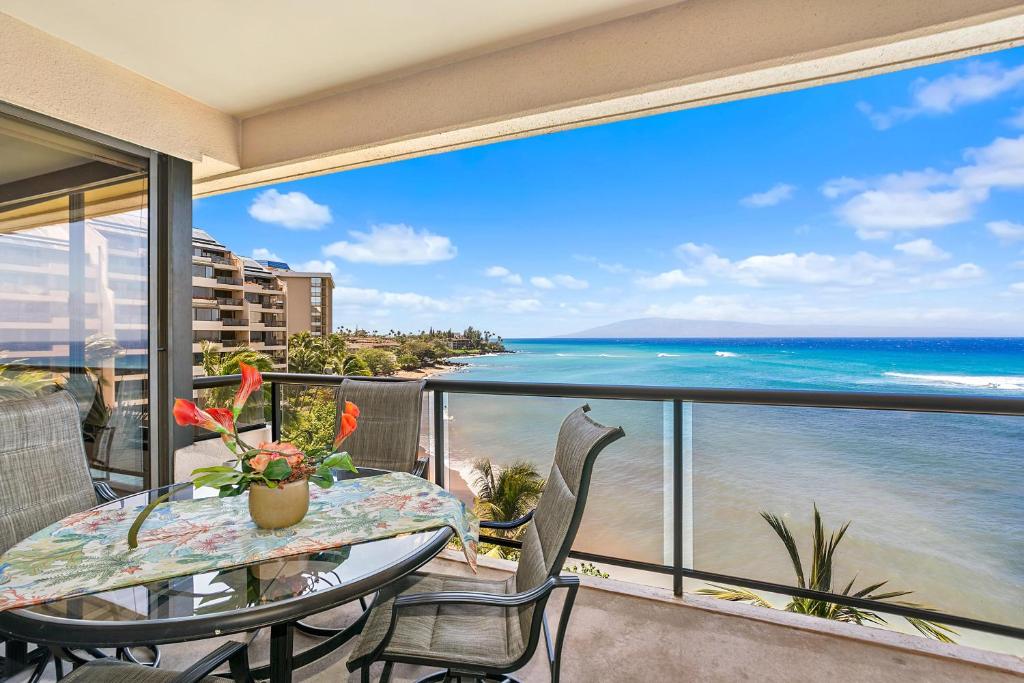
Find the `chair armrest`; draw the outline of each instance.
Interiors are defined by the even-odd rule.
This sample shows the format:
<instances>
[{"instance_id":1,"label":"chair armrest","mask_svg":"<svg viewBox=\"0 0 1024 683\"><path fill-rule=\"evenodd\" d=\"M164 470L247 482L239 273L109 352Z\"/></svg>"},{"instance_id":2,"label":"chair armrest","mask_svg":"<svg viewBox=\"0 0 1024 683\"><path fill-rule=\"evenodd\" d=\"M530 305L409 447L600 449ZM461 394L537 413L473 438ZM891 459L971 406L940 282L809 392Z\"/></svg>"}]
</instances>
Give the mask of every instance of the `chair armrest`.
<instances>
[{"instance_id":1,"label":"chair armrest","mask_svg":"<svg viewBox=\"0 0 1024 683\"><path fill-rule=\"evenodd\" d=\"M517 528L530 521L533 517L535 510L531 510L525 515L515 520L504 522L488 521L480 520L480 528L497 529L507 530Z\"/></svg>"},{"instance_id":2,"label":"chair armrest","mask_svg":"<svg viewBox=\"0 0 1024 683\"><path fill-rule=\"evenodd\" d=\"M395 598L394 608L428 605L442 605L461 604L506 607L517 607L535 603L556 588L563 587L578 587L580 583L579 578L574 576L555 576L547 579L544 583L529 591L508 595L471 592L440 592L403 595Z\"/></svg>"},{"instance_id":3,"label":"chair armrest","mask_svg":"<svg viewBox=\"0 0 1024 683\"><path fill-rule=\"evenodd\" d=\"M425 456L417 459L413 468L412 473L414 475L425 479L427 475L427 471L429 464L429 456Z\"/></svg>"},{"instance_id":4,"label":"chair armrest","mask_svg":"<svg viewBox=\"0 0 1024 683\"><path fill-rule=\"evenodd\" d=\"M248 674L247 643L231 641L224 644L173 678L173 683L197 683L210 674L226 662L231 660L233 678L236 671L236 666L241 666L240 672Z\"/></svg>"},{"instance_id":5,"label":"chair armrest","mask_svg":"<svg viewBox=\"0 0 1024 683\"><path fill-rule=\"evenodd\" d=\"M100 503L112 502L118 499L117 495L107 483L102 481L94 481L93 484L97 498Z\"/></svg>"}]
</instances>

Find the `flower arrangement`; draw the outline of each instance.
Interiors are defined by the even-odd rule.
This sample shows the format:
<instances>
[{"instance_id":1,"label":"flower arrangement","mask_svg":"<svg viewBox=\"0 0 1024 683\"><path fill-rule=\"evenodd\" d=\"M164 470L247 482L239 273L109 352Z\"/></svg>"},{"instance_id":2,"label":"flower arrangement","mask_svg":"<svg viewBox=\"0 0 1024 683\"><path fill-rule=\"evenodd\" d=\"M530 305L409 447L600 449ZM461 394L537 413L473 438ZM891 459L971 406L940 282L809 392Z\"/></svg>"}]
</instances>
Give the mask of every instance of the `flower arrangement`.
<instances>
[{"instance_id":1,"label":"flower arrangement","mask_svg":"<svg viewBox=\"0 0 1024 683\"><path fill-rule=\"evenodd\" d=\"M194 469L192 481L176 485L152 502L141 511L129 531L128 544L131 549L138 548L138 534L145 520L157 505L167 500L175 492L189 486L218 488L220 497L238 496L250 489L250 513L258 525L267 528L277 528L301 520L308 506L308 481L329 489L334 483L333 469L343 469L358 473L349 454L341 450L342 443L358 428L359 408L353 403L346 400L340 420L340 427L332 443L304 451L289 442L261 442L256 448L248 444L239 435L236 422L250 396L263 385L262 374L254 367L240 362L241 380L230 408L213 408L201 409L191 401L179 398L175 401L173 412L176 423L181 426L196 426L219 434L223 442L235 457L230 464ZM265 522L259 517L274 518L274 506L292 507L292 520L281 523ZM284 498L267 498L263 491L276 490L283 494L287 487L289 494ZM302 483L298 498L294 493L297 489L293 482ZM261 511L257 515L256 500Z\"/></svg>"},{"instance_id":2,"label":"flower arrangement","mask_svg":"<svg viewBox=\"0 0 1024 683\"><path fill-rule=\"evenodd\" d=\"M176 399L173 412L176 423L182 426L196 426L219 434L226 446L236 457L236 467L227 465L198 468L193 471L193 485L218 488L222 497L239 495L253 485L262 485L272 489L284 484L305 479L327 489L335 482L331 470L337 468L357 472L349 454L340 450L343 443L356 429L359 410L355 404L346 401L340 423L340 427L332 444L302 451L289 442L261 442L256 448L248 444L240 437L235 423L250 396L262 386L262 377L258 369L240 362L242 378L230 408L216 408L200 409L192 401Z\"/></svg>"}]
</instances>

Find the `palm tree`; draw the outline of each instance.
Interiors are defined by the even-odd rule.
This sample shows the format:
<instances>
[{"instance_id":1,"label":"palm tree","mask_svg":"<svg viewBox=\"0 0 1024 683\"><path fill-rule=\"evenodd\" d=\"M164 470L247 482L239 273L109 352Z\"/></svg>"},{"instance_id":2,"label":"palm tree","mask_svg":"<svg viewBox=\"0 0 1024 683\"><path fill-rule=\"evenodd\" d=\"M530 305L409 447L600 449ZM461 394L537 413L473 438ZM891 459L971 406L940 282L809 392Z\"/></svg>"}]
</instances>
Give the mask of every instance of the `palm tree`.
<instances>
[{"instance_id":1,"label":"palm tree","mask_svg":"<svg viewBox=\"0 0 1024 683\"><path fill-rule=\"evenodd\" d=\"M531 463L520 460L496 471L488 459L482 459L474 461L473 470L477 475L474 483L477 493L474 510L481 520L505 522L516 520L535 508L545 485L545 481ZM497 535L508 538L518 538L526 527L512 530L495 530ZM504 557L516 554L509 549L499 546L492 553Z\"/></svg>"},{"instance_id":2,"label":"palm tree","mask_svg":"<svg viewBox=\"0 0 1024 683\"><path fill-rule=\"evenodd\" d=\"M908 595L913 591L876 592L889 582L882 581L854 591L855 576L838 592L833 583L833 559L835 551L850 525L849 520L837 531L831 532L827 539L819 511L815 503L810 576L805 576L803 563L793 535L782 518L763 511L761 516L781 540L787 550L797 578L797 585L802 588L880 601L892 600L894 604L927 609L922 604L892 599ZM871 623L882 625L887 623L885 619L874 612L817 599L792 597L784 610L833 620L858 624ZM770 603L752 591L742 588L734 588L712 584L712 588L699 589L699 593L730 601L743 602L763 607L772 608ZM951 644L956 631L942 624L917 618L905 617L912 626L924 635Z\"/></svg>"},{"instance_id":3,"label":"palm tree","mask_svg":"<svg viewBox=\"0 0 1024 683\"><path fill-rule=\"evenodd\" d=\"M203 341L201 366L207 376L215 376L237 374L241 372L239 364L243 362L256 368L262 372L270 372L273 368L273 359L265 353L242 346L226 352L219 351L208 341ZM203 405L222 407L228 406L235 392L235 386L208 388ZM248 405L240 418L240 423L256 422L261 418L259 414L250 411L263 411L259 403L254 401Z\"/></svg>"}]
</instances>

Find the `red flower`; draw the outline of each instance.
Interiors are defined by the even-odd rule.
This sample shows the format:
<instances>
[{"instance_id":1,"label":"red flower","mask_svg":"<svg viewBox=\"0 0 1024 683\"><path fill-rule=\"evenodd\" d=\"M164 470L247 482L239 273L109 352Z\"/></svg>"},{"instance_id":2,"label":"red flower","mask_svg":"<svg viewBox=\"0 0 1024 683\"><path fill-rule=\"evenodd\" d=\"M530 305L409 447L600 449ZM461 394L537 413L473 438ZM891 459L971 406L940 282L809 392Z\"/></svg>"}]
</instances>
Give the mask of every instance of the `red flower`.
<instances>
[{"instance_id":1,"label":"red flower","mask_svg":"<svg viewBox=\"0 0 1024 683\"><path fill-rule=\"evenodd\" d=\"M354 418L360 418L360 411L357 405L350 401L345 400L344 409L344 414L350 415Z\"/></svg>"},{"instance_id":2,"label":"red flower","mask_svg":"<svg viewBox=\"0 0 1024 683\"><path fill-rule=\"evenodd\" d=\"M346 411L341 416L340 425L339 430L335 437L333 447L336 452L339 449L344 440L356 430L357 426L357 421L355 416L348 412L346 407Z\"/></svg>"},{"instance_id":3,"label":"red flower","mask_svg":"<svg viewBox=\"0 0 1024 683\"><path fill-rule=\"evenodd\" d=\"M211 413L220 409L212 409L208 412L198 408L193 402L183 399L176 399L173 410L173 414L176 422L179 426L197 426L204 429L222 434L228 434L229 432L222 420L216 419Z\"/></svg>"},{"instance_id":4,"label":"red flower","mask_svg":"<svg viewBox=\"0 0 1024 683\"><path fill-rule=\"evenodd\" d=\"M250 395L261 387L263 381L262 376L258 369L243 362L240 362L241 381L233 401L233 416L236 420Z\"/></svg>"},{"instance_id":5,"label":"red flower","mask_svg":"<svg viewBox=\"0 0 1024 683\"><path fill-rule=\"evenodd\" d=\"M263 471L270 460L283 458L288 462L289 466L294 468L302 462L304 458L304 454L300 449L290 442L263 442L258 445L261 452L253 459L260 458L264 455L270 456L265 461L261 459L261 466L257 466L250 462L250 466L257 471Z\"/></svg>"}]
</instances>

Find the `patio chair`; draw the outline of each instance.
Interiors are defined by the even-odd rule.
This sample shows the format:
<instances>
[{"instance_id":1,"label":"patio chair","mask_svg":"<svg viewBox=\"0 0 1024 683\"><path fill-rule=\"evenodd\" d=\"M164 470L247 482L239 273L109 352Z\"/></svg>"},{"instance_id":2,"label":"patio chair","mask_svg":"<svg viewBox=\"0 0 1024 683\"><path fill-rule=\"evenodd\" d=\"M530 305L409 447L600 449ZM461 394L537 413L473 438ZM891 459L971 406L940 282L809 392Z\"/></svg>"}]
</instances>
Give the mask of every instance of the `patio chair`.
<instances>
[{"instance_id":1,"label":"patio chair","mask_svg":"<svg viewBox=\"0 0 1024 683\"><path fill-rule=\"evenodd\" d=\"M181 672L152 668L152 667L109 659L96 660L82 666L60 681L70 683L197 683L201 681L208 683L223 682L224 678L216 678L209 675L226 662L230 663L231 676L234 681L252 681L251 673L249 669L246 644L232 641L221 646L189 668Z\"/></svg>"},{"instance_id":2,"label":"patio chair","mask_svg":"<svg viewBox=\"0 0 1024 683\"><path fill-rule=\"evenodd\" d=\"M59 391L41 396L0 402L0 493L0 554L19 541L70 514L88 509L99 503L115 500L117 496L105 482L93 482L89 470L81 432L79 403L68 391ZM5 672L9 675L19 666L36 666L40 672L50 659L50 651L44 647L29 651L24 643L6 640ZM154 666L159 662L159 649L155 646L143 646L152 651ZM132 652L123 649L117 655L132 659ZM59 673L62 667L58 657L55 663Z\"/></svg>"},{"instance_id":3,"label":"patio chair","mask_svg":"<svg viewBox=\"0 0 1024 683\"><path fill-rule=\"evenodd\" d=\"M420 681L445 681L455 678L513 680L507 674L520 668L532 658L543 630L546 643L552 682L558 682L562 644L580 579L560 574L583 516L594 462L601 449L625 435L622 429L602 426L586 416L588 405L572 412L561 424L552 469L536 510L516 521L504 523L481 522L481 528L516 528L532 520L522 537L522 550L517 572L504 581L415 572L378 594L363 631L347 663L350 671L360 670L362 683L369 683L371 663L383 661L382 683L389 680L394 663L442 667L446 669ZM553 644L544 609L555 588L568 589Z\"/></svg>"},{"instance_id":4,"label":"patio chair","mask_svg":"<svg viewBox=\"0 0 1024 683\"><path fill-rule=\"evenodd\" d=\"M382 381L345 379L342 383L339 393L339 407L347 400L355 403L360 409L359 427L345 442L345 450L352 454L356 466L412 473L422 477L426 476L428 457L418 457L424 381ZM339 419L343 410L338 410Z\"/></svg>"}]
</instances>

